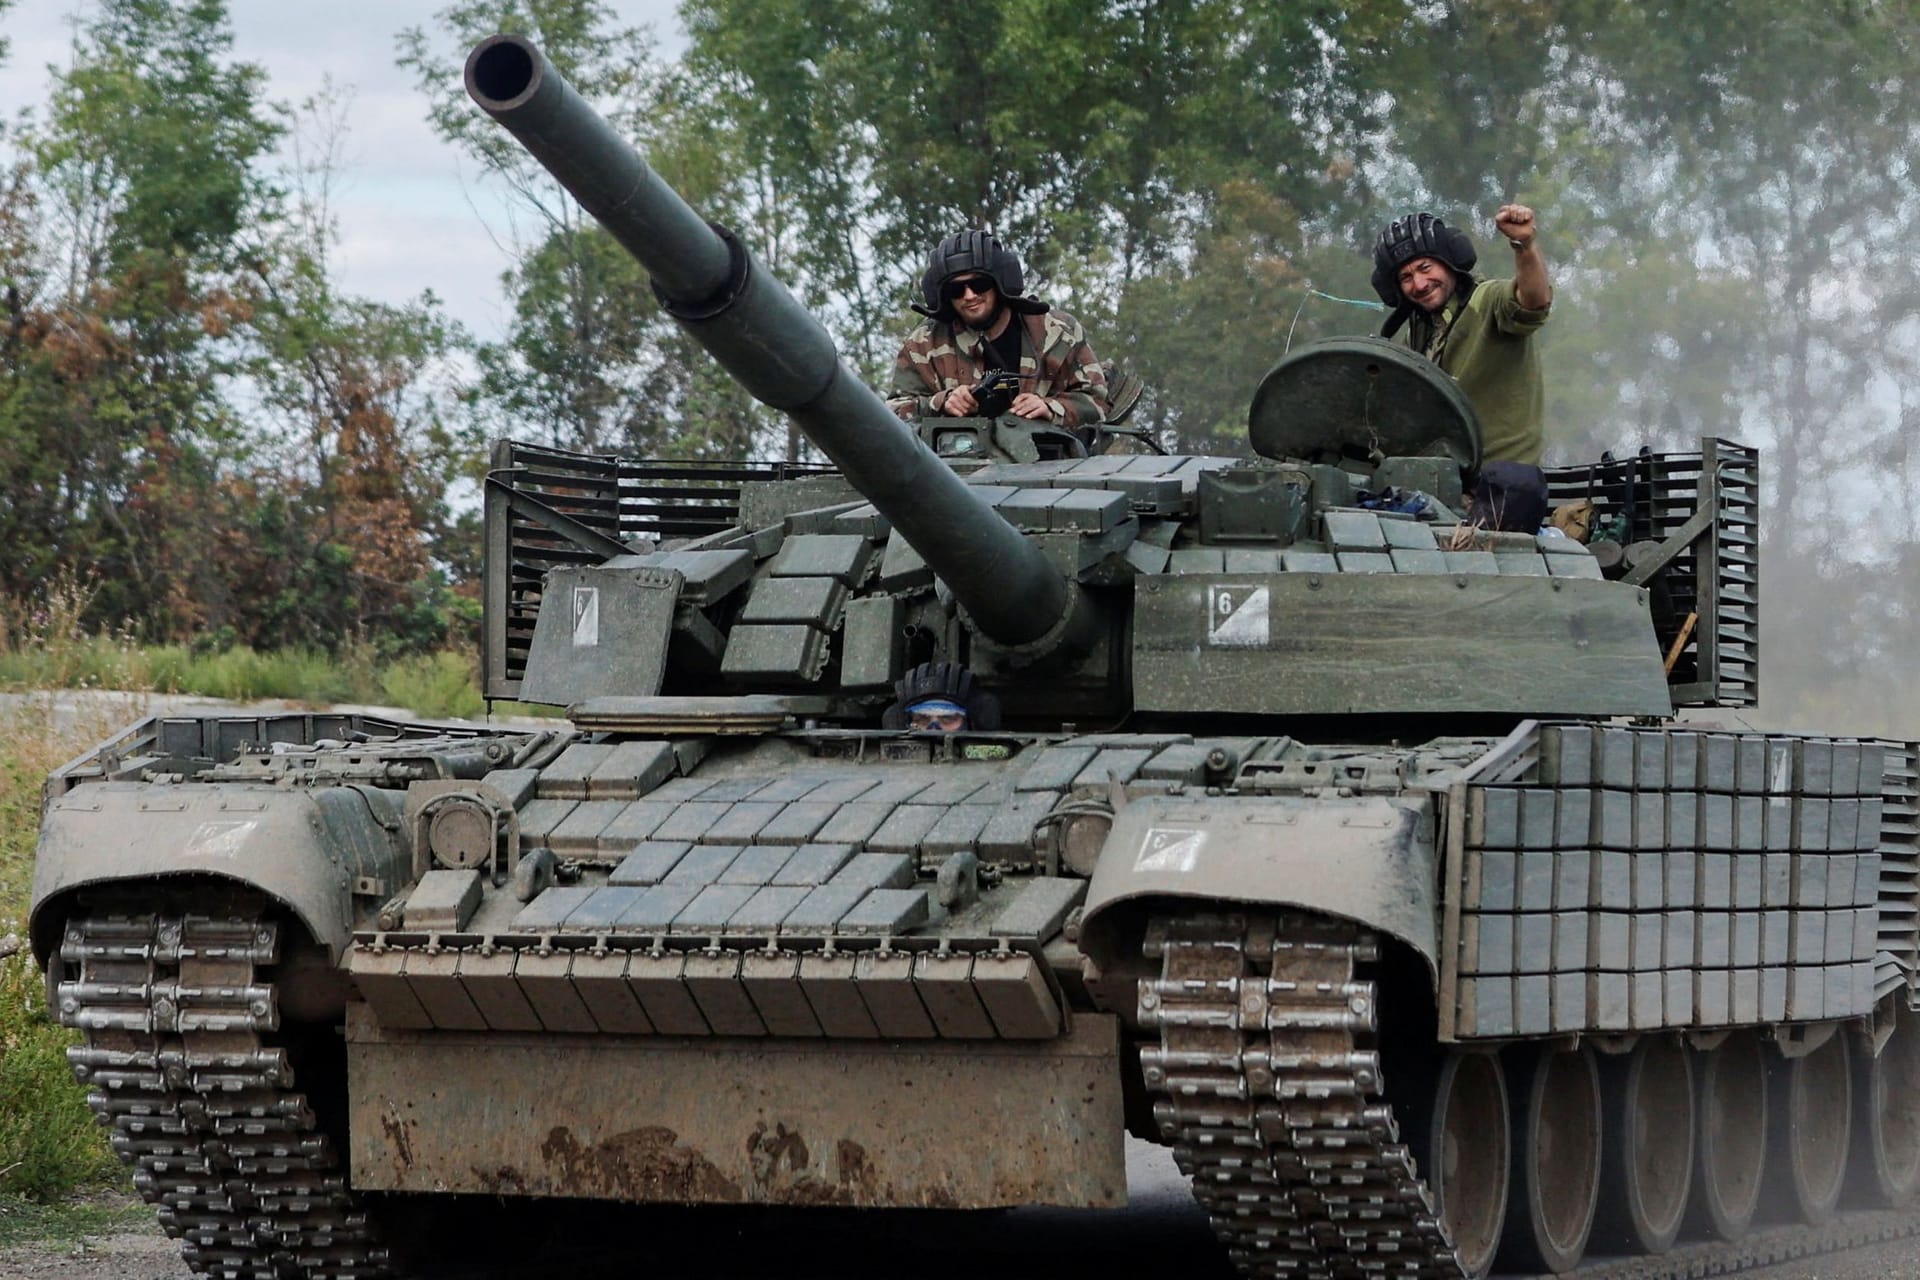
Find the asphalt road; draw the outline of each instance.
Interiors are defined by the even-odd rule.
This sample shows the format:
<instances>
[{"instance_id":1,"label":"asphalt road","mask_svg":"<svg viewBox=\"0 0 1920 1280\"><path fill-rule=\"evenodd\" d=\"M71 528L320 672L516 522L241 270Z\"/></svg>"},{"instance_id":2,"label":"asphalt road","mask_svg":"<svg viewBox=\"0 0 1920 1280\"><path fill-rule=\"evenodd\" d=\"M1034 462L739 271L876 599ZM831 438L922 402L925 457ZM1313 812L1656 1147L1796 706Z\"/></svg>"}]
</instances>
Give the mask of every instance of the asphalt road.
<instances>
[{"instance_id":1,"label":"asphalt road","mask_svg":"<svg viewBox=\"0 0 1920 1280\"><path fill-rule=\"evenodd\" d=\"M1130 1206L1122 1211L1017 1210L999 1213L935 1214L820 1210L743 1212L732 1210L587 1210L530 1215L494 1206L440 1225L467 1259L444 1256L420 1270L419 1280L631 1280L642 1273L652 1280L820 1280L886 1276L906 1280L1123 1280L1164 1275L1172 1280L1204 1280L1231 1274L1169 1156L1155 1147L1128 1143ZM79 1251L24 1247L0 1250L0 1276L52 1280L191 1280L192 1275L155 1227L154 1232L108 1238ZM1920 1276L1920 1238L1743 1273L1755 1280L1883 1280Z\"/></svg>"}]
</instances>

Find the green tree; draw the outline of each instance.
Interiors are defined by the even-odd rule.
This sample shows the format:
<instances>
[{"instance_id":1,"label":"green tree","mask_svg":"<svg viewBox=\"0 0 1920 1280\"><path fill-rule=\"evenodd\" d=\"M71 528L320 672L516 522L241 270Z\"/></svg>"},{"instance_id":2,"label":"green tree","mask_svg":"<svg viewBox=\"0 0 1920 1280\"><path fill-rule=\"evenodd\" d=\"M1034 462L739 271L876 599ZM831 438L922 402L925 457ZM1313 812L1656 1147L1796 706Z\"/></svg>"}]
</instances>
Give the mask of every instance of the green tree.
<instances>
[{"instance_id":1,"label":"green tree","mask_svg":"<svg viewBox=\"0 0 1920 1280\"><path fill-rule=\"evenodd\" d=\"M676 93L718 154L740 157L733 198L753 233L871 378L882 378L905 331L927 247L960 226L986 227L1023 253L1035 290L1086 319L1101 354L1129 353L1159 392L1144 411L1154 423L1197 441L1230 417L1218 401L1245 393L1272 359L1273 277L1300 278L1288 261L1306 253L1357 197L1357 159L1371 148L1381 115L1380 46L1407 6L1384 0L1327 11L1216 0L1081 4L998 1L958 8L928 0L690 0L682 9L692 40ZM1217 313L1231 302L1252 303L1258 320ZM1206 339L1182 339L1185 319L1196 320ZM1259 257L1234 263L1240 246Z\"/></svg>"},{"instance_id":2,"label":"green tree","mask_svg":"<svg viewBox=\"0 0 1920 1280\"><path fill-rule=\"evenodd\" d=\"M261 70L227 60L231 37L218 0L173 5L153 0L109 0L80 28L72 66L57 76L46 124L25 138L36 189L34 232L46 269L11 306L16 336L0 413L0 447L27 482L20 507L50 521L33 539L49 559L98 565L102 584L100 610L165 635L197 625L208 566L198 550L199 529L184 514L197 509L241 444L221 383L233 370L232 337L247 311L234 286L271 207L271 191L255 167L280 132L260 104Z\"/></svg>"},{"instance_id":3,"label":"green tree","mask_svg":"<svg viewBox=\"0 0 1920 1280\"><path fill-rule=\"evenodd\" d=\"M474 43L497 30L529 34L572 84L638 146L651 151L659 133L660 79L645 30L615 26L611 9L595 0L464 0L435 14L436 32L410 27L399 34L399 59L429 99L429 119L437 133L477 160L484 178L507 191L515 221L504 284L514 308L506 338L476 349L481 373L469 401L484 433L542 437L565 447L645 453L746 454L770 418L736 388L707 381L697 349L660 310L637 267L504 132L471 106L453 73ZM669 180L685 185L670 160L661 164Z\"/></svg>"},{"instance_id":4,"label":"green tree","mask_svg":"<svg viewBox=\"0 0 1920 1280\"><path fill-rule=\"evenodd\" d=\"M1920 233L1920 210L1910 161L1920 124L1913 69L1920 60L1920 8L1906 2L1780 7L1723 0L1691 8L1659 61L1628 64L1629 101L1640 118L1673 137L1677 155L1675 201L1665 214L1708 246L1704 274L1735 284L1727 302L1751 319L1734 368L1743 437L1766 447L1773 514L1766 550L1769 580L1796 593L1851 579L1865 588L1825 609L1772 612L1763 633L1774 670L1805 689L1852 687L1858 708L1877 704L1875 648L1891 627L1912 624L1909 561L1917 524L1910 513L1912 410L1902 391L1920 372L1912 341L1920 267L1905 247Z\"/></svg>"},{"instance_id":5,"label":"green tree","mask_svg":"<svg viewBox=\"0 0 1920 1280\"><path fill-rule=\"evenodd\" d=\"M1908 0L1822 5L1731 0L1629 7L1579 0L1540 5L1494 1L1430 6L1402 31L1392 59L1421 91L1396 100L1389 121L1393 144L1373 175L1378 190L1482 221L1496 200L1518 197L1541 208L1561 301L1547 334L1553 442L1564 456L1590 456L1601 447L1687 447L1704 432L1763 446L1769 503L1763 579L1773 600L1790 591L1810 607L1767 611L1769 705L1780 706L1816 686L1827 709L1849 701L1834 692L1874 669L1876 637L1913 608L1909 593L1861 588L1906 583L1904 551L1920 531L1905 513L1911 480L1905 441L1913 417L1899 389L1913 380L1915 257L1884 249L1912 242L1919 210L1910 162L1920 110L1914 104L1911 72L1920 49L1920 9Z\"/></svg>"},{"instance_id":6,"label":"green tree","mask_svg":"<svg viewBox=\"0 0 1920 1280\"><path fill-rule=\"evenodd\" d=\"M446 362L466 341L430 295L396 307L341 295L329 260L338 236L330 199L345 131L344 99L330 85L293 115L288 200L274 238L255 262L249 289L259 466L228 488L241 535L220 562L230 568L217 621L258 645L323 644L365 635L390 648L442 644L452 623L446 589L433 554L451 519L445 494L462 472L474 476L484 446L444 420L439 407L455 397Z\"/></svg>"}]
</instances>

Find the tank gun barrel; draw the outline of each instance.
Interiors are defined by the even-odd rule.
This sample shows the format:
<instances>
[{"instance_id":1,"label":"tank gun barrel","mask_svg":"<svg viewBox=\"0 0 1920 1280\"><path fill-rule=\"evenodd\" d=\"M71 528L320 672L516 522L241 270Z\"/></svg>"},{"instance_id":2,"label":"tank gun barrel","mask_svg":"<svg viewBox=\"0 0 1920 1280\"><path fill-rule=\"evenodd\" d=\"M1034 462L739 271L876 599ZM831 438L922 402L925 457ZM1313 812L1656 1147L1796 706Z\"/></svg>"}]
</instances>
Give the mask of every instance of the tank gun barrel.
<instances>
[{"instance_id":1,"label":"tank gun barrel","mask_svg":"<svg viewBox=\"0 0 1920 1280\"><path fill-rule=\"evenodd\" d=\"M530 41L505 33L480 42L466 60L465 84L472 99L516 138L647 271L665 308L757 399L788 415L905 538L952 591L980 631L1003 646L1033 645L1063 631L1078 594L1035 544L1006 522L930 451L875 393L847 371L828 333L735 237L707 223L583 100Z\"/></svg>"}]
</instances>

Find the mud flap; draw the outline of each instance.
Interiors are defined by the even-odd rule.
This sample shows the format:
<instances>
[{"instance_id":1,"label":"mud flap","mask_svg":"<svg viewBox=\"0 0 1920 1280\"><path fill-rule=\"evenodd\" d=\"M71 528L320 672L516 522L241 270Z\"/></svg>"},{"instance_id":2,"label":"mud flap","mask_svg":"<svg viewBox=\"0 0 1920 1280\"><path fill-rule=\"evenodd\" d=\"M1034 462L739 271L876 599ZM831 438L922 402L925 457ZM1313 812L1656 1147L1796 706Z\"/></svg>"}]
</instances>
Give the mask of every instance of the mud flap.
<instances>
[{"instance_id":1,"label":"mud flap","mask_svg":"<svg viewBox=\"0 0 1920 1280\"><path fill-rule=\"evenodd\" d=\"M1438 953L1437 844L1433 801L1421 794L1391 796L1218 798L1150 797L1129 802L1117 815L1091 880L1081 928L1082 948L1098 955L1104 923L1116 905L1142 899L1195 899L1299 907L1348 919L1396 938L1418 952L1436 974Z\"/></svg>"},{"instance_id":2,"label":"mud flap","mask_svg":"<svg viewBox=\"0 0 1920 1280\"><path fill-rule=\"evenodd\" d=\"M1117 1208L1126 1200L1118 1024L1112 1015L1076 1015L1070 1034L1043 1042L748 1040L478 1034L382 1030L362 1005L353 1005L348 1030L352 1183L356 1189L575 1197L661 1203L746 1203L971 1209L1036 1204Z\"/></svg>"}]
</instances>

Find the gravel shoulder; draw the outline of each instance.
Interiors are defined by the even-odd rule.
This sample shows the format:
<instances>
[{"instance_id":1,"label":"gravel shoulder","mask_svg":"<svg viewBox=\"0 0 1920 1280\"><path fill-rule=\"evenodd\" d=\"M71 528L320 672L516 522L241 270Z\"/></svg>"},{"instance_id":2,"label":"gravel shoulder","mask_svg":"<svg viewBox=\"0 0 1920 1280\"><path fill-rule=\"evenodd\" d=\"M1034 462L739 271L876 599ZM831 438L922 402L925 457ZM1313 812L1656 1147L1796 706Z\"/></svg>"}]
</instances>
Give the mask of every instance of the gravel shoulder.
<instances>
[{"instance_id":1,"label":"gravel shoulder","mask_svg":"<svg viewBox=\"0 0 1920 1280\"><path fill-rule=\"evenodd\" d=\"M177 1242L165 1236L148 1205L132 1194L113 1192L91 1196L49 1208L0 1201L0 1238L12 1242L0 1246L0 1277L59 1277L63 1280L185 1280L193 1274L181 1259Z\"/></svg>"}]
</instances>

